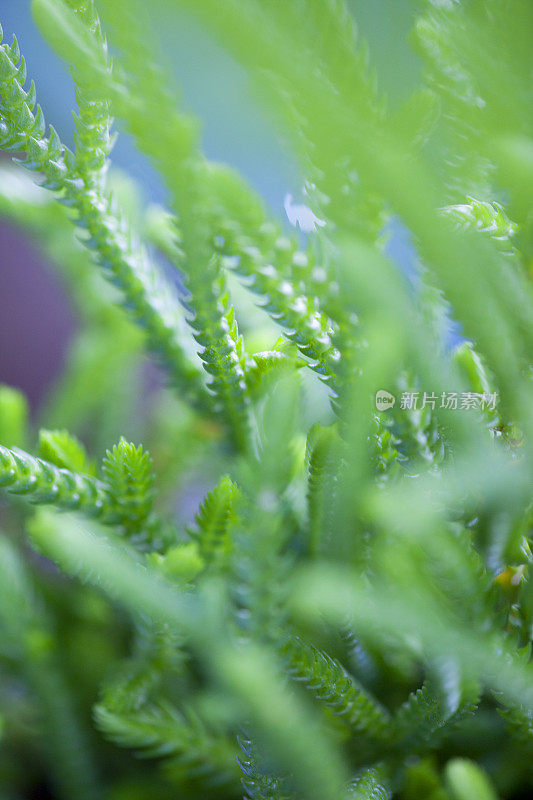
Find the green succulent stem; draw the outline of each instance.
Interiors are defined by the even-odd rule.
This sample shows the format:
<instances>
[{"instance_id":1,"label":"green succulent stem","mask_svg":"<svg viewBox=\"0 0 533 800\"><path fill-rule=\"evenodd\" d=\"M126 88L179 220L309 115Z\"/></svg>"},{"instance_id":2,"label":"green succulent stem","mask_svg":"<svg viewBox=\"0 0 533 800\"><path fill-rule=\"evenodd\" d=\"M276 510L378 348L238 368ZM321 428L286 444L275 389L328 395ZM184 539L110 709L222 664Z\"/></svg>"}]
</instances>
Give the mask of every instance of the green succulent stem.
<instances>
[{"instance_id":1,"label":"green succulent stem","mask_svg":"<svg viewBox=\"0 0 533 800\"><path fill-rule=\"evenodd\" d=\"M92 477L60 468L42 459L34 457L18 449L10 449L0 445L0 486L12 494L22 495L32 502L40 504L51 504L63 510L78 510L87 516L97 518L110 524L120 523L120 516L114 509L107 489L104 483Z\"/></svg>"}]
</instances>

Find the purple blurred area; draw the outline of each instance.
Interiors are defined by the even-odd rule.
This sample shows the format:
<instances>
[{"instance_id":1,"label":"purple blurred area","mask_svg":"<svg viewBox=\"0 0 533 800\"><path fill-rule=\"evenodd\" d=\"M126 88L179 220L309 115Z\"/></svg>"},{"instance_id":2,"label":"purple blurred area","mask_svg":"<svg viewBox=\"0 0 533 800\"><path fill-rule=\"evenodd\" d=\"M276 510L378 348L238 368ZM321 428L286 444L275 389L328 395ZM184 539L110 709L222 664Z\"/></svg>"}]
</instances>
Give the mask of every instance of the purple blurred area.
<instances>
[{"instance_id":1,"label":"purple blurred area","mask_svg":"<svg viewBox=\"0 0 533 800\"><path fill-rule=\"evenodd\" d=\"M16 228L0 222L0 382L14 386L26 393L33 409L37 407L62 371L70 341L75 329L75 319L59 280L28 236Z\"/></svg>"}]
</instances>

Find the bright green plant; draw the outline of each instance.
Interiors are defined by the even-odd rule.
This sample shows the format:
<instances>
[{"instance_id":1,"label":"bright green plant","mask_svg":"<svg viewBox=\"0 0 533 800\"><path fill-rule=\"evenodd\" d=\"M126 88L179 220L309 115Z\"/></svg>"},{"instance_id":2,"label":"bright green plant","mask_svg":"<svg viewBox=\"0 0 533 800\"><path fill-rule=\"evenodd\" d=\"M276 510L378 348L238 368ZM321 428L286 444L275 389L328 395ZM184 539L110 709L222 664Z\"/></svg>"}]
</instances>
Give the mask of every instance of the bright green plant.
<instances>
[{"instance_id":1,"label":"bright green plant","mask_svg":"<svg viewBox=\"0 0 533 800\"><path fill-rule=\"evenodd\" d=\"M0 171L0 214L31 233L71 291L81 324L65 374L44 411L36 447L24 399L15 389L0 387L0 485L4 490L0 560L0 797L122 798L189 797L265 800L486 800L525 797L533 782L532 555L533 416L532 367L533 5L527 0L433 0L414 4L413 45L425 64L420 87L401 106L382 95L344 0L153 0L170 21L176 6L198 19L262 88L262 96L298 163L317 228L304 236L288 235L239 174L201 154L198 123L180 108L172 82L161 66L147 11L139 0L32 0L34 17L46 39L71 67L78 106L73 151L47 123L16 41L0 44L0 146L33 175L3 164ZM165 180L169 208L139 209L134 185L125 176L107 175L115 119ZM170 389L153 394L148 415L132 405L141 391L143 341L165 369ZM390 221L409 230L419 258L410 281L385 253ZM180 505L199 485L206 491L191 523ZM451 315L461 323L465 341L450 350L445 341ZM184 290L161 267L162 257L175 266ZM258 311L238 302L247 292L255 294Z\"/></svg>"}]
</instances>

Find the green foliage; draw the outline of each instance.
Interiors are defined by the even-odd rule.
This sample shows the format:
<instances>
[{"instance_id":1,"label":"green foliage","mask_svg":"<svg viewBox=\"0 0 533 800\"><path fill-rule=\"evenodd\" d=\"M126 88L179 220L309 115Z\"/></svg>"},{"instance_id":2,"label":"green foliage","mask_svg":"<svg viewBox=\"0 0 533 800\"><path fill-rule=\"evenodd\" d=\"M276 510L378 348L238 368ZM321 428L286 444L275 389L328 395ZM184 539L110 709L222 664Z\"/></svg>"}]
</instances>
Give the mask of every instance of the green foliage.
<instances>
[{"instance_id":1,"label":"green foliage","mask_svg":"<svg viewBox=\"0 0 533 800\"><path fill-rule=\"evenodd\" d=\"M138 532L144 525L151 511L154 491L154 479L152 462L148 453L143 451L142 445L138 447L122 438L119 443L113 447L111 451L107 451L102 470L112 504L119 516L124 520L124 524L130 533Z\"/></svg>"},{"instance_id":2,"label":"green foliage","mask_svg":"<svg viewBox=\"0 0 533 800\"><path fill-rule=\"evenodd\" d=\"M137 749L143 757L172 759L172 764L166 763L165 768L176 775L194 775L197 780L199 776L209 784L230 784L237 785L237 766L235 760L235 749L230 742L214 734L207 732L199 719L188 720L175 709L164 706L144 706L140 709L128 710L122 713L106 709L102 704L95 707L95 722L106 736L121 746Z\"/></svg>"},{"instance_id":3,"label":"green foliage","mask_svg":"<svg viewBox=\"0 0 533 800\"><path fill-rule=\"evenodd\" d=\"M391 794L388 788L386 780L383 780L382 769L377 768L368 770L359 775L350 787L348 797L352 797L358 800L389 800Z\"/></svg>"},{"instance_id":4,"label":"green foliage","mask_svg":"<svg viewBox=\"0 0 533 800\"><path fill-rule=\"evenodd\" d=\"M257 763L257 754L255 753L252 741L240 739L240 746L243 754L238 760L239 765L244 775L243 784L248 796L254 800L267 800L268 797L274 800L287 800L291 796L286 794L280 780L265 773Z\"/></svg>"},{"instance_id":5,"label":"green foliage","mask_svg":"<svg viewBox=\"0 0 533 800\"><path fill-rule=\"evenodd\" d=\"M325 541L325 522L327 518L326 511L331 504L335 489L334 481L338 454L338 443L335 430L331 428L323 428L315 425L308 433L306 456L308 475L308 489L307 493L309 538L309 546L311 554L316 555L321 542Z\"/></svg>"},{"instance_id":6,"label":"green foliage","mask_svg":"<svg viewBox=\"0 0 533 800\"><path fill-rule=\"evenodd\" d=\"M24 395L19 391L11 387L4 385L0 385L0 441L9 447L16 446L24 446L26 435L28 419L28 406Z\"/></svg>"},{"instance_id":7,"label":"green foliage","mask_svg":"<svg viewBox=\"0 0 533 800\"><path fill-rule=\"evenodd\" d=\"M437 768L430 758L416 762L407 771L404 789L402 795L407 800L414 800L420 797L425 797L429 800L449 800L449 795L445 790L439 777Z\"/></svg>"},{"instance_id":8,"label":"green foliage","mask_svg":"<svg viewBox=\"0 0 533 800\"><path fill-rule=\"evenodd\" d=\"M61 468L65 468L75 472L94 474L94 468L89 465L86 450L78 439L70 434L66 431L49 431L42 428L39 432L39 456Z\"/></svg>"},{"instance_id":9,"label":"green foliage","mask_svg":"<svg viewBox=\"0 0 533 800\"><path fill-rule=\"evenodd\" d=\"M64 796L76 796L90 800L99 796L99 782L84 724L77 716L75 704L62 667L59 653L55 620L46 609L19 552L3 535L0 541L0 626L2 638L1 652L5 663L13 665L17 674L23 673L38 704L39 725L45 726L47 734L42 743L52 774L53 783L57 792Z\"/></svg>"},{"instance_id":10,"label":"green foliage","mask_svg":"<svg viewBox=\"0 0 533 800\"><path fill-rule=\"evenodd\" d=\"M231 527L236 521L239 496L239 490L236 484L228 476L224 476L214 489L208 493L195 518L195 529L189 531L190 535L198 544L199 553L208 563L214 560L224 559L231 546Z\"/></svg>"},{"instance_id":11,"label":"green foliage","mask_svg":"<svg viewBox=\"0 0 533 800\"><path fill-rule=\"evenodd\" d=\"M87 475L56 467L54 464L32 456L19 449L9 449L0 445L0 485L13 494L26 495L32 502L48 504L52 503L62 509L77 509L92 517L101 517L104 521L117 522L119 517L112 507L109 495L104 485L99 481ZM53 455L57 457L57 450Z\"/></svg>"},{"instance_id":12,"label":"green foliage","mask_svg":"<svg viewBox=\"0 0 533 800\"><path fill-rule=\"evenodd\" d=\"M414 19L411 43L422 60L422 72L387 97L381 86L378 25L369 51L355 24L351 4L342 0L153 0L148 11L139 0L32 0L33 16L44 37L70 68L77 103L73 150L46 121L16 39L0 45L0 149L17 155L16 166L0 165L0 216L31 236L71 294L79 323L64 374L32 421L22 393L0 385L0 499L4 532L0 540L0 772L6 797L201 798L267 800L512 800L524 797L532 783L532 444L533 257L532 7L528 0L397 3L398 13ZM205 158L198 121L182 107L152 21L163 30L200 25L246 73L300 174L310 224L291 234L235 169ZM114 119L159 173L167 195L162 205L146 209L135 181L110 169ZM170 387L146 389L144 339L164 366ZM395 262L399 229L411 234L412 265L407 277ZM446 338L451 317L460 323L464 340L451 346Z\"/></svg>"},{"instance_id":13,"label":"green foliage","mask_svg":"<svg viewBox=\"0 0 533 800\"><path fill-rule=\"evenodd\" d=\"M523 749L525 753L530 753L533 747L533 721L531 713L520 707L502 710L501 715L504 719L512 737L516 739Z\"/></svg>"},{"instance_id":14,"label":"green foliage","mask_svg":"<svg viewBox=\"0 0 533 800\"><path fill-rule=\"evenodd\" d=\"M471 797L479 798L479 800L496 800L496 795L487 777L479 766L465 759L455 759L447 764L446 775L447 781L451 795L454 800L466 800Z\"/></svg>"},{"instance_id":15,"label":"green foliage","mask_svg":"<svg viewBox=\"0 0 533 800\"><path fill-rule=\"evenodd\" d=\"M316 698L331 708L334 714L341 717L354 735L362 734L371 739L384 739L389 723L388 714L375 699L370 696L361 685L351 677L338 661L312 646L307 645L296 639L288 642L282 650L287 657L289 673L297 680L303 682Z\"/></svg>"},{"instance_id":16,"label":"green foliage","mask_svg":"<svg viewBox=\"0 0 533 800\"><path fill-rule=\"evenodd\" d=\"M306 366L304 361L293 356L293 348L281 338L271 350L254 353L246 373L248 388L252 397L257 398L264 394L265 388L270 385L284 373L288 373L296 367Z\"/></svg>"},{"instance_id":17,"label":"green foliage","mask_svg":"<svg viewBox=\"0 0 533 800\"><path fill-rule=\"evenodd\" d=\"M427 681L422 687L411 694L398 710L394 719L395 734L401 747L405 748L412 752L418 749L425 749L426 742L431 739L436 739L437 732L446 726L458 722L466 713L475 711L478 699L477 692L473 689L471 697L455 685L450 685L448 695L437 682ZM458 690L467 697L457 697ZM449 669L451 674L453 668L450 665Z\"/></svg>"}]
</instances>

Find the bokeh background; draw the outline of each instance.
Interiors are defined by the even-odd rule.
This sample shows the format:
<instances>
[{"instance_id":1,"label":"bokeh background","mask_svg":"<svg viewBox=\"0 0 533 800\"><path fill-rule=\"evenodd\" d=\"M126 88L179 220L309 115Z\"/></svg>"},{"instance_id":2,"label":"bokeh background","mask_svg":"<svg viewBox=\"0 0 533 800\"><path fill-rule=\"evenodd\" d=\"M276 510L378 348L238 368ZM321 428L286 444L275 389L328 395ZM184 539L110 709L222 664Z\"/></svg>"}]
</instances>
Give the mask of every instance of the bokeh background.
<instances>
[{"instance_id":1,"label":"bokeh background","mask_svg":"<svg viewBox=\"0 0 533 800\"><path fill-rule=\"evenodd\" d=\"M301 203L301 180L290 154L279 140L242 70L195 21L176 8L170 19L167 4L164 19L159 17L156 2L149 10L161 42L160 60L172 69L182 96L183 105L197 115L202 122L204 150L209 158L225 162L239 169L261 194L272 211L289 225L284 208L284 200L288 193ZM28 234L0 219L0 381L22 389L29 397L34 417L46 401L63 369L77 324L76 314L59 279ZM419 78L420 64L406 41L417 4L405 0L355 0L351 4L361 35L369 42L371 62L376 67L380 88L398 104L407 97ZM0 19L6 39L16 33L27 62L29 76L35 78L38 98L48 123L52 123L69 146L72 142L74 127L72 117L75 101L73 87L68 70L44 42L32 20L30 0L0 0ZM144 158L135 151L127 135L121 133L112 155L113 164L133 176L139 185L143 203L164 202L164 194L159 178ZM408 270L413 257L408 235L394 224L389 231L389 252ZM158 380L155 371L148 380Z\"/></svg>"}]
</instances>

